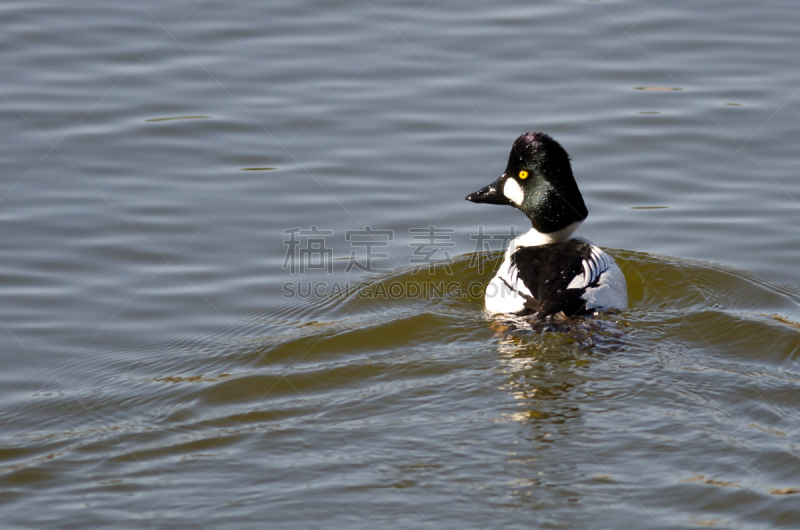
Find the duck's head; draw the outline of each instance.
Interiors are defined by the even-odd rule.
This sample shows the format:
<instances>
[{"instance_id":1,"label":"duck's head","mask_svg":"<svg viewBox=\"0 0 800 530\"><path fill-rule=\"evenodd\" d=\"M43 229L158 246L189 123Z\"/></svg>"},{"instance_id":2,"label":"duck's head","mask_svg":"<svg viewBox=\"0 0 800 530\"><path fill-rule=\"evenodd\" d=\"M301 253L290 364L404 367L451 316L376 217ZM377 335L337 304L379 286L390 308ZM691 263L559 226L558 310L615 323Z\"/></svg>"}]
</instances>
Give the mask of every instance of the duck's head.
<instances>
[{"instance_id":1,"label":"duck's head","mask_svg":"<svg viewBox=\"0 0 800 530\"><path fill-rule=\"evenodd\" d=\"M585 219L588 213L581 194L573 176L568 155L561 145L546 134L539 132L528 132L517 138L512 147L506 170L496 181L480 190L467 196L466 200L478 203L498 204L514 206L526 214L530 219L535 230L543 234L555 233Z\"/></svg>"}]
</instances>

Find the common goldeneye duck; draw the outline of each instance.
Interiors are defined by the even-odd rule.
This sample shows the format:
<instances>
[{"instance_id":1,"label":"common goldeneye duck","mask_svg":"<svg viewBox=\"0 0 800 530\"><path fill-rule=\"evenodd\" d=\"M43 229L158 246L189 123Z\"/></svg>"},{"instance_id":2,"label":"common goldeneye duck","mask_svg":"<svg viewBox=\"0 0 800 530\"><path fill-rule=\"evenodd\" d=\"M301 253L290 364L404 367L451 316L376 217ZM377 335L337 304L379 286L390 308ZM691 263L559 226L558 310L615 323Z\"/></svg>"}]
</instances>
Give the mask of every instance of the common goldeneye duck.
<instances>
[{"instance_id":1,"label":"common goldeneye duck","mask_svg":"<svg viewBox=\"0 0 800 530\"><path fill-rule=\"evenodd\" d=\"M624 275L611 257L600 248L581 238L571 238L572 234L587 217L588 212L572 173L569 157L560 144L544 133L529 132L520 136L513 144L505 172L493 183L466 197L470 202L509 205L524 212L532 222L531 230L510 242L503 262L487 287L485 297L486 309L491 312L558 320L602 310L627 308L627 290Z\"/></svg>"}]
</instances>

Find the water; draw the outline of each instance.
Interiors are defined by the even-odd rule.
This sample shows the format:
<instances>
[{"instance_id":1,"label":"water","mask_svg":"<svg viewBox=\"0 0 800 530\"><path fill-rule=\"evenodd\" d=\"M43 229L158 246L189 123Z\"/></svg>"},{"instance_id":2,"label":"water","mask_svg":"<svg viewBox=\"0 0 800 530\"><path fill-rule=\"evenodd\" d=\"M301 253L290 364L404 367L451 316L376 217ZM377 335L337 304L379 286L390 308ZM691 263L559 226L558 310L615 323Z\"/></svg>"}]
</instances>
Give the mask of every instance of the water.
<instances>
[{"instance_id":1,"label":"water","mask_svg":"<svg viewBox=\"0 0 800 530\"><path fill-rule=\"evenodd\" d=\"M299 528L451 527L566 528L792 528L800 516L798 405L800 336L795 135L800 87L798 11L791 2L716 1L487 3L365 1L333 6L322 2L53 2L5 2L0 8L0 110L2 145L0 312L3 369L0 406L0 514L4 528ZM469 236L521 233L527 222L516 210L470 204L462 199L501 173L513 138L527 130L546 130L567 148L591 215L578 233L609 249L627 275L631 308L569 332L534 333L507 328L483 316L479 288L490 278L502 240L479 246ZM290 270L284 230L322 230L331 269ZM344 270L368 250L354 243L366 225L382 232L371 272ZM449 268L414 268L427 251L418 245L430 225L439 232L439 257L450 256Z\"/></svg>"}]
</instances>

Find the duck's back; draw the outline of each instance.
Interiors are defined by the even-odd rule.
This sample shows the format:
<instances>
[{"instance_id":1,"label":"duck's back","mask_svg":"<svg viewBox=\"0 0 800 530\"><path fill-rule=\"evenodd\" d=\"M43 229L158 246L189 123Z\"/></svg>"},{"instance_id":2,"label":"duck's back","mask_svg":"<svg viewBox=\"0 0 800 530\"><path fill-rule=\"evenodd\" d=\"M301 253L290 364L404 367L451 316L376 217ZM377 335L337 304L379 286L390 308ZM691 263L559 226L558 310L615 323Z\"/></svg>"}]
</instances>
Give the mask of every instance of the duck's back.
<instances>
[{"instance_id":1,"label":"duck's back","mask_svg":"<svg viewBox=\"0 0 800 530\"><path fill-rule=\"evenodd\" d=\"M580 239L572 239L568 241L519 247L508 256L490 286L492 296L487 288L487 309L494 312L513 313L521 316L532 315L540 319L561 313L567 316L614 308L619 309L627 307L627 296L625 280L619 268L611 257L600 248Z\"/></svg>"}]
</instances>

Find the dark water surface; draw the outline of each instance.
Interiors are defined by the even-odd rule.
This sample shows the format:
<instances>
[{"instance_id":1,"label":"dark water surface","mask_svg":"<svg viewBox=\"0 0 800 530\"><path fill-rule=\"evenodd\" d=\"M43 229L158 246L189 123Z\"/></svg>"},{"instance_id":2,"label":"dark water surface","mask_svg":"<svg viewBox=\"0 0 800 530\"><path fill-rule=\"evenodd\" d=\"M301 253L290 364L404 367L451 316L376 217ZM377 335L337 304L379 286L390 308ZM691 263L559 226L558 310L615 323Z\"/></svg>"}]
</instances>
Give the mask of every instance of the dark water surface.
<instances>
[{"instance_id":1,"label":"dark water surface","mask_svg":"<svg viewBox=\"0 0 800 530\"><path fill-rule=\"evenodd\" d=\"M3 528L691 528L796 528L800 519L800 344L798 124L800 120L800 13L795 2L692 1L626 2L300 1L55 2L46 0L0 4L0 133L2 140L0 330L0 518ZM502 239L476 246L478 231L495 236L528 228L515 210L468 204L462 198L502 172L512 140L526 130L546 130L567 148L591 215L578 233L611 250L627 275L631 308L564 333L507 329L483 315L480 288L492 275ZM369 240L378 241L369 270L362 272ZM430 260L450 256L448 267L429 268ZM302 254L318 238L323 250ZM299 247L286 245L295 228ZM430 226L438 239L424 244Z\"/></svg>"}]
</instances>

